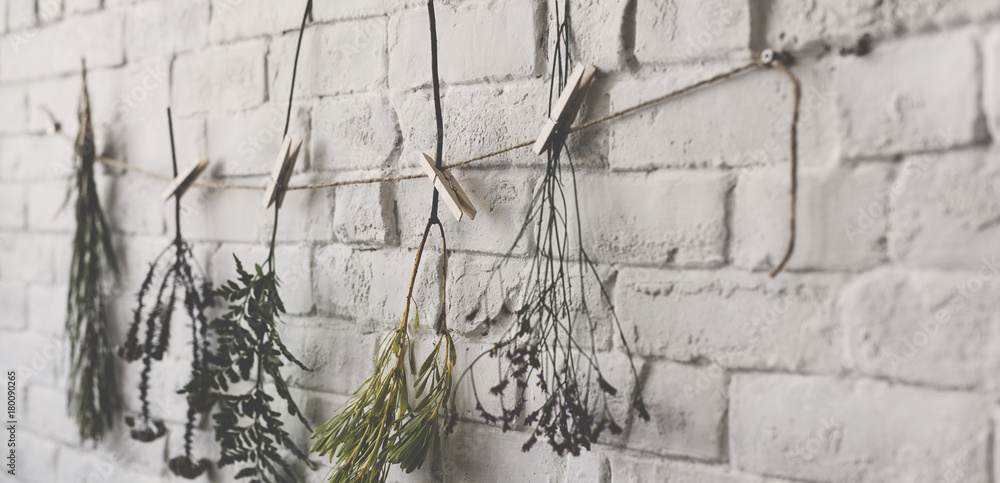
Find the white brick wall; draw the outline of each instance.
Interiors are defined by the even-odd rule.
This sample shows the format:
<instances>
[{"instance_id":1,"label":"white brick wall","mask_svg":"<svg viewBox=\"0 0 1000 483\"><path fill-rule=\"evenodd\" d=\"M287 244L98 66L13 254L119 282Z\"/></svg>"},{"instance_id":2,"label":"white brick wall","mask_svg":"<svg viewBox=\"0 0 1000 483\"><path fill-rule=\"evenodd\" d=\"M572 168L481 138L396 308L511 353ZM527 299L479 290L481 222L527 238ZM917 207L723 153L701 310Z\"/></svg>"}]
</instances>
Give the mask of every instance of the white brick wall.
<instances>
[{"instance_id":1,"label":"white brick wall","mask_svg":"<svg viewBox=\"0 0 1000 483\"><path fill-rule=\"evenodd\" d=\"M525 437L476 422L468 386L458 389L465 421L445 444L444 461L415 475L392 474L394 481L639 483L998 482L997 397L1000 392L1000 146L1000 5L994 0L629 0L571 0L575 56L601 68L583 112L592 118L710 76L750 59L763 46L792 49L803 90L800 130L799 237L788 271L772 281L765 272L781 257L787 234L789 85L778 71L754 71L572 137L584 234L572 236L598 261L642 373L652 422L643 425L616 399L611 408L626 421L626 435L608 438L580 457L559 458L540 443L527 455L519 451ZM145 169L169 173L169 147L163 109L172 104L181 165L209 155L213 174L256 184L270 170L283 125L302 0L0 0L0 369L21 371L18 481L172 481L164 455L179 452L183 401L173 393L187 377L186 353L178 348L156 370L153 399L163 402L171 436L147 446L132 442L122 425L98 447L81 446L66 411L64 306L72 221L60 208L73 152L63 140L45 135L51 110L71 137L76 133L80 57L88 62L99 146L104 154ZM281 329L288 346L316 371L289 370L289 380L313 424L326 419L366 376L380 335L397 321L431 193L423 180L288 193L278 232L277 262L289 315ZM318 1L303 42L291 129L305 140L295 183L413 168L435 145L425 2L366 0L359 2ZM458 160L532 138L546 113L553 0L438 1L446 160ZM504 288L485 273L512 242L540 173L538 158L521 149L457 171L480 213L475 221L458 223L443 215L451 252L449 309L464 361L488 346L478 325L518 291L523 259L503 267ZM144 267L174 230L171 208L159 199L163 182L99 169L99 181L126 270L116 289L111 324L121 338ZM250 263L264 258L272 221L255 191L191 190L184 200L183 227L204 267L216 282L232 276L234 251ZM439 243L429 244L416 288L422 315L437 311ZM625 372L621 343L603 326L595 337L611 376ZM836 55L866 32L875 39L875 51L862 58ZM136 406L137 367L122 368L128 406ZM491 284L489 308L465 319L486 284ZM215 452L210 430L200 429L195 443L206 455ZM305 445L308 435L295 425L293 436Z\"/></svg>"}]
</instances>

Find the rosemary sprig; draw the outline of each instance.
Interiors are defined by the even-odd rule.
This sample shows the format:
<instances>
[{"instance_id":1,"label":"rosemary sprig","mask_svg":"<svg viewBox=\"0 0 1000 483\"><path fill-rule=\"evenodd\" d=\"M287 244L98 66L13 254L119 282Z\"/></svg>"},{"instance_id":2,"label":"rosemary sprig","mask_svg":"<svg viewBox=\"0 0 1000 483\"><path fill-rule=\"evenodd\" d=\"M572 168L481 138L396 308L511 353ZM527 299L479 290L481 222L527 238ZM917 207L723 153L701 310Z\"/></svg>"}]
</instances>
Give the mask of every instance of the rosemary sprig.
<instances>
[{"instance_id":1,"label":"rosemary sprig","mask_svg":"<svg viewBox=\"0 0 1000 483\"><path fill-rule=\"evenodd\" d=\"M74 183L67 193L67 204L75 192L74 212L76 223L68 289L66 329L70 347L68 410L77 423L81 440L101 440L121 409L121 398L108 331L107 291L108 275L118 276L119 270L109 227L101 206L94 177L96 150L87 82L86 64L82 63L82 92L79 110L80 130L75 143L75 153L78 160Z\"/></svg>"},{"instance_id":2,"label":"rosemary sprig","mask_svg":"<svg viewBox=\"0 0 1000 483\"><path fill-rule=\"evenodd\" d=\"M434 189L431 211L418 248L407 294L402 321L381 343L374 371L336 415L318 428L311 437L316 440L310 450L332 460L337 457L337 466L327 476L328 481L339 483L353 482L380 483L385 481L391 464L398 464L407 474L417 470L429 459L433 461L439 458L441 449L441 431L451 428L458 418L447 414L447 403L453 399L453 370L457 357L454 342L447 326L447 246L443 226L438 217L439 193ZM442 243L441 309L435 328L438 341L418 371L409 332L410 314L415 283L423 252L431 230L435 225L438 229ZM436 165L441 169L443 150L443 120L437 58L437 34L433 0L427 0L430 27L432 75L437 130ZM419 314L414 308L413 331L419 331ZM412 403L410 380L415 388Z\"/></svg>"},{"instance_id":3,"label":"rosemary sprig","mask_svg":"<svg viewBox=\"0 0 1000 483\"><path fill-rule=\"evenodd\" d=\"M447 255L443 228L438 220L432 218L427 225L417 253L406 299L406 306L401 322L381 343L373 375L368 378L335 416L316 429L312 436L315 441L311 450L332 460L337 457L337 467L326 476L330 482L385 482L390 465L397 464L407 473L418 470L428 458L433 460L440 455L442 427L445 423L447 403L452 397L452 374L457 355L453 339L445 323L445 284L442 284L442 311L437 324L437 342L418 370L409 331L409 313L421 257L431 227L437 225L442 236L444 277L447 278ZM414 309L413 332L419 331L419 313ZM410 399L411 384L414 380L414 403Z\"/></svg>"},{"instance_id":4,"label":"rosemary sprig","mask_svg":"<svg viewBox=\"0 0 1000 483\"><path fill-rule=\"evenodd\" d=\"M600 293L629 360L635 391L631 397L632 407L644 421L649 419L639 387L639 378L627 340L594 263L582 245L571 247L570 230L583 233L579 215L574 164L562 138L548 150L544 176L530 204L526 218L514 242L494 271L510 260L514 249L534 226L534 236L525 293L514 313L516 320L490 349L473 360L463 377L485 356L496 359L501 380L488 393L499 399L500 415L486 411L473 377L472 384L476 406L485 421L501 423L503 431L511 430L519 420L533 429L532 434L522 448L526 452L541 438L545 438L556 453L577 455L597 441L605 429L615 434L624 431L610 410L608 399L619 392L603 375L594 335L601 321L590 309L582 285L591 275L600 287ZM571 65L568 0L560 17L558 2L555 7L557 30L550 87L550 101L563 86ZM535 409L528 411L528 399L537 397L541 400ZM504 399L511 391L515 392L511 408ZM575 219L569 216L569 203L577 208ZM480 305L485 303L487 293L482 293ZM538 390L533 393L528 386L533 384Z\"/></svg>"}]
</instances>

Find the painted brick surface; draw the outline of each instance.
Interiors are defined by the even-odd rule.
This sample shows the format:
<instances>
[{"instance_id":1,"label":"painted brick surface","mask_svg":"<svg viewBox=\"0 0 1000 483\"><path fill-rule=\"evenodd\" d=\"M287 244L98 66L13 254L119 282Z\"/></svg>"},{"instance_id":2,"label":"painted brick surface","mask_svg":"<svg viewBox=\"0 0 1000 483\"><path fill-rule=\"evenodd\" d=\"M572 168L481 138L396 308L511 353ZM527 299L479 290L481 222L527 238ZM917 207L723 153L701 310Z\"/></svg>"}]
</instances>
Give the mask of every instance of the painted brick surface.
<instances>
[{"instance_id":1,"label":"painted brick surface","mask_svg":"<svg viewBox=\"0 0 1000 483\"><path fill-rule=\"evenodd\" d=\"M875 482L993 483L997 480L996 397L1000 392L1000 311L997 306L1000 235L1000 5L994 0L751 0L570 0L572 55L599 68L579 120L595 119L751 61L763 47L791 50L803 93L798 128L799 179L796 250L784 274L767 277L788 243L791 83L778 71L760 68L570 136L575 183L565 183L571 229L565 246L586 248L608 290L607 298L572 272L574 314L584 294L597 323L592 345L618 391L608 408L625 430L578 456L557 456L543 442L522 453L529 432L519 423L506 435L478 415L468 378L456 388L461 420L440 461L410 475L393 470L392 482L792 483ZM74 164L71 141L50 133L54 118L70 140L77 133L81 57L86 57L99 153L156 174L171 173L165 108L172 106L179 164L210 158L209 180L261 186L273 167L284 129L294 53L305 0L0 0L0 368L19 371L19 472L14 482L93 481L152 483L171 480L165 459L182 448L183 400L175 391L188 378L187 331L176 331L151 389L155 412L168 422L168 439L136 446L121 425L99 446L81 445L66 411L65 297L73 225L68 211L59 211ZM432 193L427 178L287 193L277 229L277 266L287 311L280 329L284 342L314 370L287 369L291 390L314 426L327 419L367 376L378 342L403 314L407 285ZM317 2L303 40L288 132L305 140L292 184L419 173L418 157L435 149L426 1ZM456 162L533 139L547 116L556 2L551 0L437 1L446 162ZM527 277L537 225L528 226L507 264L497 264L516 239L548 159L520 147L454 171L480 212L474 222L441 212L448 243L448 312L462 366L488 348L511 323ZM109 321L115 340L127 327L142 271L174 233L172 204L161 201L162 181L99 166L98 183L125 269L114 288ZM262 209L261 190L194 189L182 199L182 227L207 275L217 284L234 276L233 252L250 265L266 258L274 212ZM417 277L415 300L425 321L439 312L441 243L433 232ZM652 421L640 422L626 400L633 391L621 337L632 346ZM120 368L129 411L137 409L137 367ZM217 453L208 424L200 424L194 440L198 453ZM875 49L865 57L838 55L866 33ZM473 371L481 389L496 383L496 369L490 363ZM330 466L314 471L296 466L301 481L320 482ZM228 467L198 481L230 481L236 473ZM308 431L288 420L295 441L308 445ZM415 334L418 352L429 349L430 331ZM531 385L528 404L538 406L542 394ZM485 397L487 410L499 411L499 399ZM613 330L612 305L625 331ZM580 323L577 338L591 345Z\"/></svg>"}]
</instances>

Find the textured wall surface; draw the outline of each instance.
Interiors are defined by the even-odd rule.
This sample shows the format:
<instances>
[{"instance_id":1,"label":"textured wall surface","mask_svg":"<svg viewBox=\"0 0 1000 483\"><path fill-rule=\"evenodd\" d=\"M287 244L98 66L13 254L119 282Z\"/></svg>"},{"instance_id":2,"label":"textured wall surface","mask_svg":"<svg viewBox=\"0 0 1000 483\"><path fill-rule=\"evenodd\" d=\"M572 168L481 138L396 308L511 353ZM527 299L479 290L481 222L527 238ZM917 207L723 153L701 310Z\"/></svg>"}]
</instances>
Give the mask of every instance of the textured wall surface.
<instances>
[{"instance_id":1,"label":"textured wall surface","mask_svg":"<svg viewBox=\"0 0 1000 483\"><path fill-rule=\"evenodd\" d=\"M505 434L470 417L447 442L439 467L398 481L501 482L997 482L1000 474L996 431L1000 370L1000 2L991 0L573 0L574 55L599 66L600 76L586 103L589 118L634 104L745 62L765 47L792 50L802 83L800 233L789 271L771 280L766 273L781 255L787 235L789 84L779 72L762 69L582 133L571 142L578 173L585 244L598 261L643 368L651 423L630 423L626 435L575 458L558 458L541 445L522 455L523 433ZM184 403L174 392L188 374L183 346L154 368L153 398L170 431L167 437L142 446L129 439L123 425L99 446L80 445L66 410L64 307L73 220L60 210L73 157L66 140L46 134L50 112L75 135L80 57L87 57L99 146L105 155L158 173L170 173L165 107L172 104L182 165L209 155L213 174L261 184L278 150L302 1L226 0L0 0L0 369L21 371L18 482L173 481L165 462L180 449ZM295 393L317 425L366 377L378 337L401 316L407 280L431 196L425 180L288 193L279 225L277 261L289 314L281 332L314 373L289 372ZM294 183L413 169L434 141L426 11L420 0L318 1L304 40L291 128L306 139ZM542 0L450 0L439 5L446 159L457 160L534 137L546 111L553 6ZM525 148L458 171L481 214L473 223L445 220L452 256L450 305L464 358L487 347L478 328L464 318L488 277L482 271L508 249L540 172L540 160ZM162 181L101 169L101 182L126 272L116 285L114 323L120 339L142 271L173 233L171 207L161 201ZM272 218L260 206L260 192L197 190L184 200L183 225L203 265L216 283L233 275L232 252L249 261L264 259ZM875 50L865 57L838 55L866 32L875 38ZM136 410L137 366L121 367L129 410ZM435 277L430 272L417 295L433 310ZM198 452L214 452L209 430L198 435ZM222 470L211 479L226 482L232 473Z\"/></svg>"}]
</instances>

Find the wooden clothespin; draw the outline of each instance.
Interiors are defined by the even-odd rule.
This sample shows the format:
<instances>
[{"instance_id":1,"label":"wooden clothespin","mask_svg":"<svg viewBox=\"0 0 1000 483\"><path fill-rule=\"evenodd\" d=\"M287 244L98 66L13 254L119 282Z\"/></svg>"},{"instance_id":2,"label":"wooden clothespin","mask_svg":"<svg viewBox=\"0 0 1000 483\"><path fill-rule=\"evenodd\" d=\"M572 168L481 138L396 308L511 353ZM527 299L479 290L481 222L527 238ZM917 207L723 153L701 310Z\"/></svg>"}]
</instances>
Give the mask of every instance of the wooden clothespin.
<instances>
[{"instance_id":1,"label":"wooden clothespin","mask_svg":"<svg viewBox=\"0 0 1000 483\"><path fill-rule=\"evenodd\" d=\"M268 208L277 201L278 208L281 208L287 185L291 177L303 140L299 137L292 138L290 135L286 135L284 139L268 184L265 191L264 204L265 208Z\"/></svg>"},{"instance_id":2,"label":"wooden clothespin","mask_svg":"<svg viewBox=\"0 0 1000 483\"><path fill-rule=\"evenodd\" d=\"M164 192L163 196L164 202L175 196L180 199L201 174L205 171L209 164L208 158L204 158L192 165L183 172L178 175L170 184Z\"/></svg>"},{"instance_id":3,"label":"wooden clothespin","mask_svg":"<svg viewBox=\"0 0 1000 483\"><path fill-rule=\"evenodd\" d=\"M442 196L443 200L457 220L461 221L463 214L467 215L473 221L477 213L476 209L456 179L451 174L450 169L446 169L442 172L437 169L433 158L425 154L422 154L421 165L427 175L432 181L436 189Z\"/></svg>"},{"instance_id":4,"label":"wooden clothespin","mask_svg":"<svg viewBox=\"0 0 1000 483\"><path fill-rule=\"evenodd\" d=\"M541 154L551 147L556 141L564 138L577 115L583 100L592 83L597 68L592 65L585 66L581 63L577 63L568 80L552 112L552 116L545 121L540 134L535 143L533 149L536 154Z\"/></svg>"}]
</instances>

